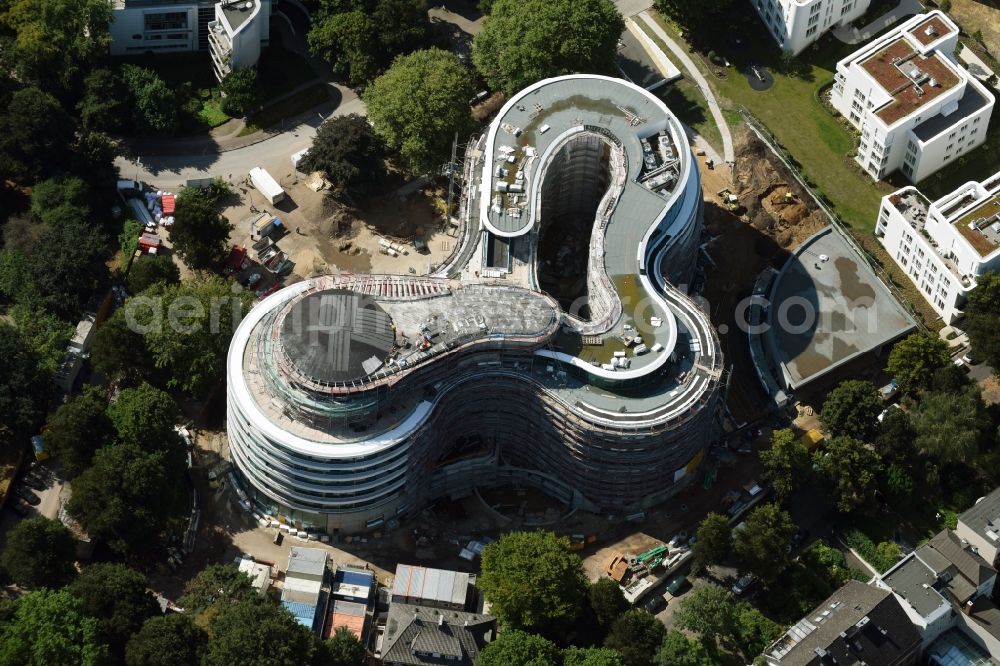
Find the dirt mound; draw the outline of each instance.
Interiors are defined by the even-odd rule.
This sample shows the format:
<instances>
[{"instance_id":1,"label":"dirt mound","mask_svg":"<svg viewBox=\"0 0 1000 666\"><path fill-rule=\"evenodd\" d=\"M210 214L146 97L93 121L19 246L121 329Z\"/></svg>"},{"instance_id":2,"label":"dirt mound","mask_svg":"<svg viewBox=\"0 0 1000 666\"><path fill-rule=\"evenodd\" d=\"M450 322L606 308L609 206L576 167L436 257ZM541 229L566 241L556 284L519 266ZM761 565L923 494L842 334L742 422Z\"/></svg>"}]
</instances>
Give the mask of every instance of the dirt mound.
<instances>
[{"instance_id":1,"label":"dirt mound","mask_svg":"<svg viewBox=\"0 0 1000 666\"><path fill-rule=\"evenodd\" d=\"M785 168L756 136L744 129L736 138L736 159L733 168L733 180L735 192L746 213L746 218L755 229L771 237L784 249L790 249L826 225L826 219L820 211L811 207L812 201Z\"/></svg>"}]
</instances>

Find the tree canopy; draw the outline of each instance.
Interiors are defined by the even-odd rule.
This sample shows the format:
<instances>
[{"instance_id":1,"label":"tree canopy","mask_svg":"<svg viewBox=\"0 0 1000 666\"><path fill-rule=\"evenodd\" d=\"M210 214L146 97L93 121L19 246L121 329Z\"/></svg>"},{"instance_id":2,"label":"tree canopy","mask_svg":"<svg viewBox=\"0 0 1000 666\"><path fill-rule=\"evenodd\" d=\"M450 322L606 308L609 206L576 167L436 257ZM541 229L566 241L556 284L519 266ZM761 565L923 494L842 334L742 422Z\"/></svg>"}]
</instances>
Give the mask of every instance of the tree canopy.
<instances>
[{"instance_id":1,"label":"tree canopy","mask_svg":"<svg viewBox=\"0 0 1000 666\"><path fill-rule=\"evenodd\" d=\"M189 614L172 613L165 616L155 616L146 620L139 631L132 635L126 646L125 661L126 666L175 666L181 664L198 664L207 642L207 634L196 625Z\"/></svg>"},{"instance_id":2,"label":"tree canopy","mask_svg":"<svg viewBox=\"0 0 1000 666\"><path fill-rule=\"evenodd\" d=\"M605 646L611 648L620 653L626 666L651 666L655 655L666 635L666 630L663 624L654 616L642 609L633 609L626 612L613 623L605 641Z\"/></svg>"},{"instance_id":3,"label":"tree canopy","mask_svg":"<svg viewBox=\"0 0 1000 666\"><path fill-rule=\"evenodd\" d=\"M846 513L866 504L872 504L877 486L877 480L882 468L881 458L863 442L846 437L836 437L827 441L826 446L814 454L814 463L817 471L832 488L834 501L838 510Z\"/></svg>"},{"instance_id":4,"label":"tree canopy","mask_svg":"<svg viewBox=\"0 0 1000 666\"><path fill-rule=\"evenodd\" d=\"M789 514L776 503L768 503L757 506L747 517L743 528L735 531L733 537L733 550L737 558L741 572L751 573L768 582L775 580L788 565L790 560L786 547L795 531L796 527Z\"/></svg>"},{"instance_id":5,"label":"tree canopy","mask_svg":"<svg viewBox=\"0 0 1000 666\"><path fill-rule=\"evenodd\" d=\"M333 635L322 644L321 649L323 653L323 666L366 666L366 654L365 647L353 632L345 626L340 626L335 631Z\"/></svg>"},{"instance_id":6,"label":"tree canopy","mask_svg":"<svg viewBox=\"0 0 1000 666\"><path fill-rule=\"evenodd\" d=\"M210 622L209 631L210 638L201 663L205 666L230 666L237 663L243 666L299 666L310 663L316 653L316 642L310 630L300 625L286 609L259 595L253 594L233 604L220 607Z\"/></svg>"},{"instance_id":7,"label":"tree canopy","mask_svg":"<svg viewBox=\"0 0 1000 666\"><path fill-rule=\"evenodd\" d=\"M697 539L692 547L693 553L692 567L696 571L700 571L711 565L719 563L728 557L732 550L732 530L727 518L723 515L710 511L700 523L696 533Z\"/></svg>"},{"instance_id":8,"label":"tree canopy","mask_svg":"<svg viewBox=\"0 0 1000 666\"><path fill-rule=\"evenodd\" d=\"M318 17L313 22L308 37L310 51L328 62L336 74L354 85L368 83L389 66L395 57L422 47L428 42L430 25L426 0L322 0Z\"/></svg>"},{"instance_id":9,"label":"tree canopy","mask_svg":"<svg viewBox=\"0 0 1000 666\"><path fill-rule=\"evenodd\" d=\"M225 76L220 83L220 89L224 94L220 106L222 111L228 115L236 117L243 117L254 108L258 101L257 78L257 67L245 67L235 69Z\"/></svg>"},{"instance_id":10,"label":"tree canopy","mask_svg":"<svg viewBox=\"0 0 1000 666\"><path fill-rule=\"evenodd\" d=\"M73 494L67 505L68 511L92 537L103 540L113 550L120 553L139 552L155 547L157 537L171 518L181 516L186 509L186 489L180 481L184 472L184 460L167 451L147 452L132 444L114 444L98 449L92 464L73 483Z\"/></svg>"},{"instance_id":11,"label":"tree canopy","mask_svg":"<svg viewBox=\"0 0 1000 666\"><path fill-rule=\"evenodd\" d=\"M630 607L623 594L620 586L613 580L607 577L601 577L589 587L590 604L599 625L606 629Z\"/></svg>"},{"instance_id":12,"label":"tree canopy","mask_svg":"<svg viewBox=\"0 0 1000 666\"><path fill-rule=\"evenodd\" d=\"M367 191L385 176L384 158L385 150L382 142L374 133L366 118L356 114L344 116L336 116L325 121L318 129L310 149L301 162L300 169L307 172L322 171L334 186L351 194L360 194Z\"/></svg>"},{"instance_id":13,"label":"tree canopy","mask_svg":"<svg viewBox=\"0 0 1000 666\"><path fill-rule=\"evenodd\" d=\"M0 358L4 359L0 366L0 414L4 415L4 423L0 425L0 443L10 440L22 443L34 433L42 419L45 403L52 389L51 376L40 371L36 355L28 348L18 330L4 322L0 322Z\"/></svg>"},{"instance_id":14,"label":"tree canopy","mask_svg":"<svg viewBox=\"0 0 1000 666\"><path fill-rule=\"evenodd\" d=\"M589 648L569 647L562 651L562 666L625 666L622 655L615 650L608 648L593 647Z\"/></svg>"},{"instance_id":15,"label":"tree canopy","mask_svg":"<svg viewBox=\"0 0 1000 666\"><path fill-rule=\"evenodd\" d=\"M770 448L759 453L764 477L771 485L779 502L786 502L794 492L805 484L811 473L812 461L808 449L791 429L779 429L772 433Z\"/></svg>"},{"instance_id":16,"label":"tree canopy","mask_svg":"<svg viewBox=\"0 0 1000 666\"><path fill-rule=\"evenodd\" d=\"M688 638L678 630L669 630L666 635L654 659L655 666L714 666L714 662L703 645L698 641Z\"/></svg>"},{"instance_id":17,"label":"tree canopy","mask_svg":"<svg viewBox=\"0 0 1000 666\"><path fill-rule=\"evenodd\" d=\"M546 78L573 73L612 73L619 39L624 29L624 20L611 0L494 0L490 14L473 43L472 58L477 69L490 86L511 95L533 83Z\"/></svg>"},{"instance_id":18,"label":"tree canopy","mask_svg":"<svg viewBox=\"0 0 1000 666\"><path fill-rule=\"evenodd\" d=\"M86 616L78 599L66 590L54 591L43 589L24 594L16 603L16 608L12 618L0 628L0 666L52 666L58 664L71 664L81 666L103 666L108 656L107 646L101 643L98 637L97 620Z\"/></svg>"},{"instance_id":19,"label":"tree canopy","mask_svg":"<svg viewBox=\"0 0 1000 666\"><path fill-rule=\"evenodd\" d=\"M586 585L580 560L574 553L570 552L568 539L549 532L514 532L503 535L498 541L487 545L482 554L481 575L477 582L491 603L494 614L508 627L556 637L571 625L577 617L586 595Z\"/></svg>"},{"instance_id":20,"label":"tree canopy","mask_svg":"<svg viewBox=\"0 0 1000 666\"><path fill-rule=\"evenodd\" d=\"M210 190L188 187L184 187L176 197L174 221L170 234L174 249L187 265L194 269L204 269L212 267L224 259L228 245L228 237L234 226L220 213L217 197Z\"/></svg>"},{"instance_id":21,"label":"tree canopy","mask_svg":"<svg viewBox=\"0 0 1000 666\"><path fill-rule=\"evenodd\" d=\"M64 163L68 156L68 148L73 142L74 123L54 96L35 87L26 87L13 93L5 114L0 114L0 154L6 155L6 172L19 182L35 182L48 173L54 165Z\"/></svg>"},{"instance_id":22,"label":"tree canopy","mask_svg":"<svg viewBox=\"0 0 1000 666\"><path fill-rule=\"evenodd\" d=\"M964 327L968 335L973 353L986 362L996 371L1000 371L1000 326L996 326L1000 318L1000 273L989 272L978 277L975 289L970 292L965 310Z\"/></svg>"},{"instance_id":23,"label":"tree canopy","mask_svg":"<svg viewBox=\"0 0 1000 666\"><path fill-rule=\"evenodd\" d=\"M177 602L188 612L198 615L219 601L226 600L233 603L243 600L255 593L250 578L235 566L228 564L211 564L201 571L185 585L184 593Z\"/></svg>"},{"instance_id":24,"label":"tree canopy","mask_svg":"<svg viewBox=\"0 0 1000 666\"><path fill-rule=\"evenodd\" d=\"M46 587L56 588L68 583L76 573L74 566L76 541L71 532L60 522L39 515L19 521L7 535L5 547L0 554L0 564L18 585L29 588Z\"/></svg>"},{"instance_id":25,"label":"tree canopy","mask_svg":"<svg viewBox=\"0 0 1000 666\"><path fill-rule=\"evenodd\" d=\"M729 649L736 650L746 663L755 658L782 632L782 627L770 620L745 601L738 601L726 590L714 584L710 584L693 589L681 603L676 615L678 627L698 633L710 654L714 654L715 647L720 642Z\"/></svg>"},{"instance_id":26,"label":"tree canopy","mask_svg":"<svg viewBox=\"0 0 1000 666\"><path fill-rule=\"evenodd\" d=\"M868 442L872 440L878 429L878 417L884 407L881 395L876 387L870 382L859 380L849 380L842 382L827 395L820 414L820 421L826 433L832 436L845 436Z\"/></svg>"},{"instance_id":27,"label":"tree canopy","mask_svg":"<svg viewBox=\"0 0 1000 666\"><path fill-rule=\"evenodd\" d=\"M558 649L553 643L539 635L528 633L515 629L502 632L482 650L476 663L477 666L510 666L514 664L521 666L560 666L560 654Z\"/></svg>"},{"instance_id":28,"label":"tree canopy","mask_svg":"<svg viewBox=\"0 0 1000 666\"><path fill-rule=\"evenodd\" d=\"M696 39L707 34L716 33L727 26L731 20L734 9L734 0L714 0L708 3L701 0L656 0L655 5L658 10L676 21L686 29Z\"/></svg>"},{"instance_id":29,"label":"tree canopy","mask_svg":"<svg viewBox=\"0 0 1000 666\"><path fill-rule=\"evenodd\" d=\"M461 140L472 128L469 101L474 93L470 73L452 53L434 47L398 57L389 69L369 86L363 97L375 132L393 149L398 151L413 174L436 173L450 157L450 149L456 132Z\"/></svg>"},{"instance_id":30,"label":"tree canopy","mask_svg":"<svg viewBox=\"0 0 1000 666\"><path fill-rule=\"evenodd\" d=\"M153 134L170 134L177 130L179 125L178 107L168 86L153 70L135 65L125 63L121 68L123 83L127 91L132 113L132 123L139 132Z\"/></svg>"},{"instance_id":31,"label":"tree canopy","mask_svg":"<svg viewBox=\"0 0 1000 666\"><path fill-rule=\"evenodd\" d=\"M943 463L966 462L972 461L987 438L990 422L977 385L973 385L958 393L932 392L924 394L913 412L913 425L916 432L915 445L917 449Z\"/></svg>"},{"instance_id":32,"label":"tree canopy","mask_svg":"<svg viewBox=\"0 0 1000 666\"><path fill-rule=\"evenodd\" d=\"M121 385L137 384L154 371L153 362L147 350L144 337L128 323L133 314L125 308L118 308L95 332L91 348L91 362L95 369L108 377L112 384Z\"/></svg>"},{"instance_id":33,"label":"tree canopy","mask_svg":"<svg viewBox=\"0 0 1000 666\"><path fill-rule=\"evenodd\" d=\"M121 442L135 445L148 452L167 451L176 451L180 443L174 428L179 412L177 405L169 394L144 382L139 387L122 389L108 407L107 412Z\"/></svg>"},{"instance_id":34,"label":"tree canopy","mask_svg":"<svg viewBox=\"0 0 1000 666\"><path fill-rule=\"evenodd\" d=\"M141 293L156 283L162 283L169 286L176 284L180 281L180 275L179 268L170 255L143 255L132 263L127 279L127 286L129 293L134 294Z\"/></svg>"},{"instance_id":35,"label":"tree canopy","mask_svg":"<svg viewBox=\"0 0 1000 666\"><path fill-rule=\"evenodd\" d=\"M896 343L890 354L887 366L887 370L896 380L903 391L909 395L932 387L935 371L946 366L951 362L947 345L940 337L924 332L917 332Z\"/></svg>"},{"instance_id":36,"label":"tree canopy","mask_svg":"<svg viewBox=\"0 0 1000 666\"><path fill-rule=\"evenodd\" d=\"M875 449L884 460L892 462L910 463L916 451L914 443L916 432L913 427L910 414L898 408L891 408L887 412L879 425L879 431L874 441Z\"/></svg>"},{"instance_id":37,"label":"tree canopy","mask_svg":"<svg viewBox=\"0 0 1000 666\"><path fill-rule=\"evenodd\" d=\"M160 614L160 609L156 600L148 590L149 583L145 575L122 564L106 563L96 563L86 567L68 589L81 600L81 610L87 615L97 619L98 635L101 641L109 645L112 653L120 659L123 654L129 638L141 628L146 620Z\"/></svg>"}]
</instances>

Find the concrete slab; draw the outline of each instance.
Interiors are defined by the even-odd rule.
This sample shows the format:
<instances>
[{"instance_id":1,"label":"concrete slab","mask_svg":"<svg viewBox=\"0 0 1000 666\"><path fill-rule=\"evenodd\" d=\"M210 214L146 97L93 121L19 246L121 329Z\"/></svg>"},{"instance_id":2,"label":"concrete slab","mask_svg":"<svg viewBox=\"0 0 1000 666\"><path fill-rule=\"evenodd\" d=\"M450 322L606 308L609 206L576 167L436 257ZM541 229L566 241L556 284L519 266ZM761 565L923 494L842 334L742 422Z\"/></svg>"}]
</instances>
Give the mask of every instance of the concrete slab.
<instances>
[{"instance_id":1,"label":"concrete slab","mask_svg":"<svg viewBox=\"0 0 1000 666\"><path fill-rule=\"evenodd\" d=\"M627 18L633 16L651 8L653 4L652 0L615 0L615 4L622 16Z\"/></svg>"}]
</instances>

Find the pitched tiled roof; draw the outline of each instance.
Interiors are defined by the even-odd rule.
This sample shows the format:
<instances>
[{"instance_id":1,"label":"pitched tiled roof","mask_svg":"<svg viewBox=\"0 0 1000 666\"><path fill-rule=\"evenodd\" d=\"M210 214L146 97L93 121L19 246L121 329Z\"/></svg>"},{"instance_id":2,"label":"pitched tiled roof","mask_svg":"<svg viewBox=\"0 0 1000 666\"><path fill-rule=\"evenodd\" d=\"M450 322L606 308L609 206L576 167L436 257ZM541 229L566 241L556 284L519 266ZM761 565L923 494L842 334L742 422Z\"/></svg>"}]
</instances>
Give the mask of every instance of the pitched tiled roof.
<instances>
[{"instance_id":1,"label":"pitched tiled roof","mask_svg":"<svg viewBox=\"0 0 1000 666\"><path fill-rule=\"evenodd\" d=\"M382 661L387 664L403 664L409 666L419 666L435 664L447 664L451 666L472 666L478 657L480 650L494 638L496 627L496 619L487 615L425 607L408 604L392 603L389 609L382 651Z\"/></svg>"}]
</instances>

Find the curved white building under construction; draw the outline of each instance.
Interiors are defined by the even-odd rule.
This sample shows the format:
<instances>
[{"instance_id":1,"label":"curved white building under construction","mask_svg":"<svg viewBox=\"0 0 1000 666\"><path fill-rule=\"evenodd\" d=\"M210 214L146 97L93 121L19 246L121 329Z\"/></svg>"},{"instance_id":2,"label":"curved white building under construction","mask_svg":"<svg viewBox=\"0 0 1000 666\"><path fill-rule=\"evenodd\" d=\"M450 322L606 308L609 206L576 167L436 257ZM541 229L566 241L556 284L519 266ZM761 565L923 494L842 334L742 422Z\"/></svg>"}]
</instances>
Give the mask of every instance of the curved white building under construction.
<instances>
[{"instance_id":1,"label":"curved white building under construction","mask_svg":"<svg viewBox=\"0 0 1000 666\"><path fill-rule=\"evenodd\" d=\"M514 482L532 485L580 507L616 513L637 511L660 502L682 486L699 463L713 431L722 364L718 341L705 313L684 294L695 269L701 226L700 180L681 125L659 99L622 79L576 74L542 81L513 97L466 157L466 188L460 205L467 232L453 256L431 277L332 274L293 285L267 297L250 312L236 332L228 356L229 435L233 460L246 490L261 513L282 514L306 528L353 531L371 528L439 497L465 493L472 487Z\"/></svg>"}]
</instances>

